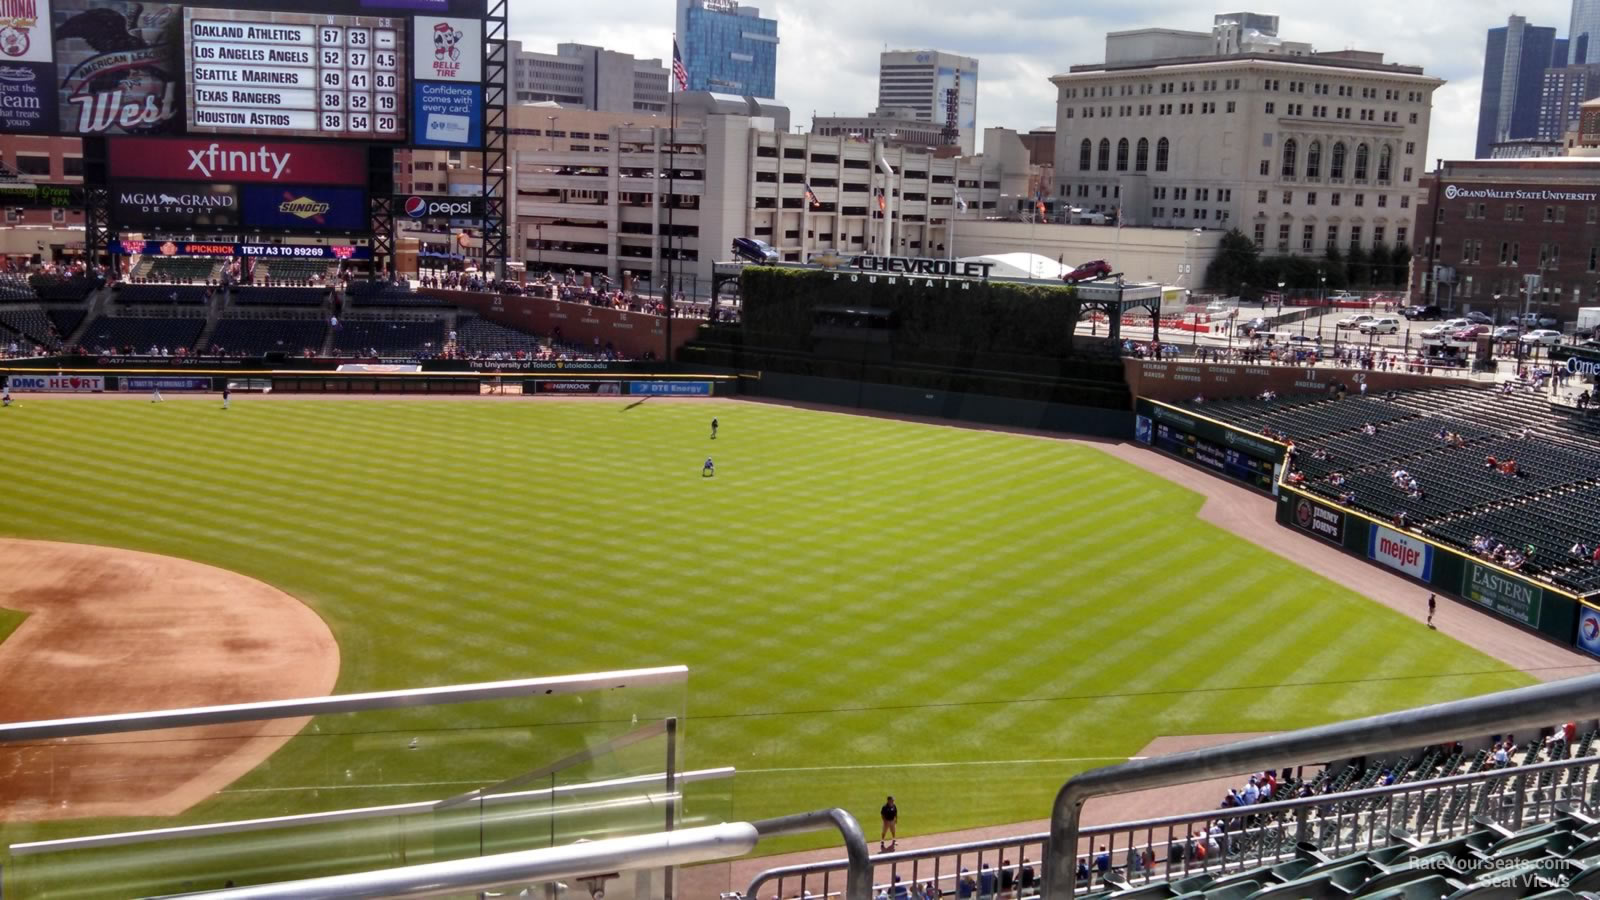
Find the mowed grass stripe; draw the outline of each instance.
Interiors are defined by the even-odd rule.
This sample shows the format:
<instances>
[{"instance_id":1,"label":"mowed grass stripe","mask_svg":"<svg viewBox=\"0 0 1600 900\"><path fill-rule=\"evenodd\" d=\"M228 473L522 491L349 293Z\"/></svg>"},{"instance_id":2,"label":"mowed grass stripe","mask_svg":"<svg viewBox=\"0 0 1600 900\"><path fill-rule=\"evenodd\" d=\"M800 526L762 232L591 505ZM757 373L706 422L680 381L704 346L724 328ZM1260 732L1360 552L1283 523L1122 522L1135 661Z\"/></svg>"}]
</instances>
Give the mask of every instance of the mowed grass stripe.
<instances>
[{"instance_id":1,"label":"mowed grass stripe","mask_svg":"<svg viewBox=\"0 0 1600 900\"><path fill-rule=\"evenodd\" d=\"M17 536L100 542L184 556L261 578L303 598L331 624L343 652L339 690L352 691L673 663L691 666L684 756L690 763L774 770L736 786L725 817L746 818L842 804L869 822L886 791L897 795L908 834L1039 817L1063 777L1093 762L879 769L854 766L1127 756L1161 734L1286 728L1525 683L1525 677L1195 518L1201 498L1083 444L721 401L627 406L630 401L486 403L242 398L225 414L214 398L117 403L30 396L0 417L17 464L2 529ZM189 818L219 818L437 797L424 787L360 790L360 777L407 785L512 775L630 725L626 704L411 711L362 738L364 723L318 720L319 733L299 739ZM388 732L464 728L445 772L440 756L407 754ZM6 836L84 830L8 825ZM275 787L338 785L314 799ZM705 456L717 459L716 479L698 477ZM362 758L351 788L342 759ZM716 442L707 439L713 414L724 426Z\"/></svg>"}]
</instances>

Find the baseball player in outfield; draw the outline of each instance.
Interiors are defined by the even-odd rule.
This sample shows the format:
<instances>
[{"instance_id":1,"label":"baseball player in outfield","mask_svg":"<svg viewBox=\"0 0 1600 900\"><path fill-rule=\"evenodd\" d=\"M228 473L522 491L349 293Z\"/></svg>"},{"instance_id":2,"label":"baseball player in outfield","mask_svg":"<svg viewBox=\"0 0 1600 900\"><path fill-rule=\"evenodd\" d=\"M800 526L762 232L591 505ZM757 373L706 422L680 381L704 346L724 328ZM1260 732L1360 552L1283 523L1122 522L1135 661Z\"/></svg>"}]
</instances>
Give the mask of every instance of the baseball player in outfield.
<instances>
[{"instance_id":1,"label":"baseball player in outfield","mask_svg":"<svg viewBox=\"0 0 1600 900\"><path fill-rule=\"evenodd\" d=\"M11 392L9 385L9 380L0 389L0 406L8 407L13 403Z\"/></svg>"},{"instance_id":2,"label":"baseball player in outfield","mask_svg":"<svg viewBox=\"0 0 1600 900\"><path fill-rule=\"evenodd\" d=\"M155 403L164 402L158 384L160 383L153 383L151 403Z\"/></svg>"},{"instance_id":3,"label":"baseball player in outfield","mask_svg":"<svg viewBox=\"0 0 1600 900\"><path fill-rule=\"evenodd\" d=\"M704 464L702 472L702 477L714 477L714 464L712 458L708 457Z\"/></svg>"},{"instance_id":4,"label":"baseball player in outfield","mask_svg":"<svg viewBox=\"0 0 1600 900\"><path fill-rule=\"evenodd\" d=\"M228 410L230 406L231 394L231 386L225 384L225 385L222 391L222 410Z\"/></svg>"}]
</instances>

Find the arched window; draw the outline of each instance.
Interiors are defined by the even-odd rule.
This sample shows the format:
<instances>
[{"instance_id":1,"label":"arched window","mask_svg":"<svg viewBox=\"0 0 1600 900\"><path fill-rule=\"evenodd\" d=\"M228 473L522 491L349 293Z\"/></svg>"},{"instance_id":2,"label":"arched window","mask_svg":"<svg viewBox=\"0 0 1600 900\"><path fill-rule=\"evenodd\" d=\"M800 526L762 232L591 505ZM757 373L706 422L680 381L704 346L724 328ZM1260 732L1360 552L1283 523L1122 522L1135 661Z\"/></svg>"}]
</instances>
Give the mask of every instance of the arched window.
<instances>
[{"instance_id":1,"label":"arched window","mask_svg":"<svg viewBox=\"0 0 1600 900\"><path fill-rule=\"evenodd\" d=\"M1080 149L1080 154L1079 167L1081 171L1089 171L1091 167L1092 147L1090 139L1084 139L1081 144Z\"/></svg>"},{"instance_id":2,"label":"arched window","mask_svg":"<svg viewBox=\"0 0 1600 900\"><path fill-rule=\"evenodd\" d=\"M1377 178L1380 182L1386 182L1390 180L1392 167L1392 150L1391 146L1386 144L1380 148L1378 165Z\"/></svg>"},{"instance_id":3,"label":"arched window","mask_svg":"<svg viewBox=\"0 0 1600 900\"><path fill-rule=\"evenodd\" d=\"M1306 177L1311 178L1316 178L1320 177L1320 167L1322 150L1320 141L1313 141L1308 149L1306 165Z\"/></svg>"},{"instance_id":4,"label":"arched window","mask_svg":"<svg viewBox=\"0 0 1600 900\"><path fill-rule=\"evenodd\" d=\"M1149 141L1145 138L1140 138L1137 143L1136 147L1135 164L1135 170L1141 172L1147 171L1149 159Z\"/></svg>"},{"instance_id":5,"label":"arched window","mask_svg":"<svg viewBox=\"0 0 1600 900\"><path fill-rule=\"evenodd\" d=\"M1129 144L1128 139L1124 138L1119 140L1117 147L1116 171L1127 171L1129 164Z\"/></svg>"},{"instance_id":6,"label":"arched window","mask_svg":"<svg viewBox=\"0 0 1600 900\"><path fill-rule=\"evenodd\" d=\"M1292 138L1284 141L1282 153L1282 177L1295 177L1297 164L1297 142Z\"/></svg>"},{"instance_id":7,"label":"arched window","mask_svg":"<svg viewBox=\"0 0 1600 900\"><path fill-rule=\"evenodd\" d=\"M1158 140L1156 154L1155 167L1155 171L1160 172L1168 171L1169 157L1169 141L1164 137Z\"/></svg>"},{"instance_id":8,"label":"arched window","mask_svg":"<svg viewBox=\"0 0 1600 900\"><path fill-rule=\"evenodd\" d=\"M1103 138L1099 143L1098 149L1097 168L1100 171L1108 171L1110 163L1110 144L1109 140Z\"/></svg>"},{"instance_id":9,"label":"arched window","mask_svg":"<svg viewBox=\"0 0 1600 900\"><path fill-rule=\"evenodd\" d=\"M1343 179L1346 159L1346 146L1341 142L1336 142L1333 146L1330 167L1330 178L1337 180Z\"/></svg>"},{"instance_id":10,"label":"arched window","mask_svg":"<svg viewBox=\"0 0 1600 900\"><path fill-rule=\"evenodd\" d=\"M1368 174L1369 149L1367 144L1363 142L1357 146L1355 157L1354 174L1355 181L1366 181Z\"/></svg>"}]
</instances>

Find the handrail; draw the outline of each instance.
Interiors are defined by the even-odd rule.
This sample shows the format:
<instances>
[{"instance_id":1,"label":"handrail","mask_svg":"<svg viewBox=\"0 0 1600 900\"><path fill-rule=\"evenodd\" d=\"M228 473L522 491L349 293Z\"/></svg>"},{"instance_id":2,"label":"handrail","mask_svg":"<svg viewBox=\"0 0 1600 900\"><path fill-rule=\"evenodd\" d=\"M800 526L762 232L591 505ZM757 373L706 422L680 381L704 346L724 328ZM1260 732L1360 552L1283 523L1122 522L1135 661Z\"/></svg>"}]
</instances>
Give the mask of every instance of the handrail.
<instances>
[{"instance_id":1,"label":"handrail","mask_svg":"<svg viewBox=\"0 0 1600 900\"><path fill-rule=\"evenodd\" d=\"M1458 739L1459 735L1510 731L1545 726L1558 719L1587 718L1600 712L1600 674L1581 677L1312 728L1091 770L1070 778L1060 789L1054 801L1045 866L1044 897L1071 897L1077 886L1074 862L1080 837L1080 817L1083 805L1091 797L1216 778L1277 765L1286 760L1323 759L1387 752Z\"/></svg>"},{"instance_id":2,"label":"handrail","mask_svg":"<svg viewBox=\"0 0 1600 900\"><path fill-rule=\"evenodd\" d=\"M10 856L17 857L73 850L140 844L172 839L185 839L416 814L435 811L437 801L418 801L407 803L184 826L10 844ZM557 797L574 796L642 786L653 786L665 782L665 772L594 782L587 782L519 792L489 794L482 798L482 805L489 808ZM679 783L695 783L731 777L736 773L733 766L678 773L675 777Z\"/></svg>"},{"instance_id":3,"label":"handrail","mask_svg":"<svg viewBox=\"0 0 1600 900\"><path fill-rule=\"evenodd\" d=\"M593 691L680 683L687 680L688 667L680 665L575 675L294 699L0 724L0 743L178 728L387 709L408 708L519 697L561 695Z\"/></svg>"},{"instance_id":4,"label":"handrail","mask_svg":"<svg viewBox=\"0 0 1600 900\"><path fill-rule=\"evenodd\" d=\"M740 822L630 837L617 838L435 863L183 895L187 897L199 896L219 900L300 900L311 897L333 900L352 898L455 895L512 884L536 884L565 879L580 879L614 873L728 859L749 853L761 837L753 824Z\"/></svg>"},{"instance_id":5,"label":"handrail","mask_svg":"<svg viewBox=\"0 0 1600 900\"><path fill-rule=\"evenodd\" d=\"M864 835L858 823L851 814L839 807L827 810L800 814L759 821L755 825L762 837L809 832L831 824L839 829L844 839L847 855L847 876L844 900L872 900L872 863ZM747 898L757 898L760 886L771 877L770 871L758 873L743 896Z\"/></svg>"},{"instance_id":6,"label":"handrail","mask_svg":"<svg viewBox=\"0 0 1600 900\"><path fill-rule=\"evenodd\" d=\"M1335 793L1323 793L1255 804L1245 807L1203 809L1185 813L1092 826L1081 829L1081 837L1094 838L1211 821L1215 819L1290 813L1304 809L1427 791L1441 791L1456 787L1540 775L1545 771L1600 765L1600 752L1584 756L1460 774ZM1045 844L1051 833L1044 831L877 854L871 858L875 868L942 857L964 855L982 851L1008 849L1027 844ZM843 858L771 868L759 874L762 881L782 880L797 876L808 876L845 869L849 862Z\"/></svg>"}]
</instances>

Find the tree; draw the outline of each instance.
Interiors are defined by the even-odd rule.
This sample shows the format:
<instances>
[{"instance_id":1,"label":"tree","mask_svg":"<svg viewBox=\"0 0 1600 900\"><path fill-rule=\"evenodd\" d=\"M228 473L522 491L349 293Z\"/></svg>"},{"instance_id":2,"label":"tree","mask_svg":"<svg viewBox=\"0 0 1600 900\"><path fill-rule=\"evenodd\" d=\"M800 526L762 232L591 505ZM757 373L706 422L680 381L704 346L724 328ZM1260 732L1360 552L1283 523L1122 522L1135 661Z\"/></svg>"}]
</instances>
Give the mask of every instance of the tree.
<instances>
[{"instance_id":1,"label":"tree","mask_svg":"<svg viewBox=\"0 0 1600 900\"><path fill-rule=\"evenodd\" d=\"M1325 285L1328 290L1339 290L1345 288L1348 284L1343 257L1337 247L1331 246L1326 250L1321 268L1323 275L1326 279Z\"/></svg>"},{"instance_id":2,"label":"tree","mask_svg":"<svg viewBox=\"0 0 1600 900\"><path fill-rule=\"evenodd\" d=\"M1398 243L1391 249L1391 269L1395 276L1394 286L1404 288L1409 287L1410 269L1412 254L1409 247L1402 243Z\"/></svg>"},{"instance_id":3,"label":"tree","mask_svg":"<svg viewBox=\"0 0 1600 900\"><path fill-rule=\"evenodd\" d=\"M1365 287L1369 281L1370 271L1368 266L1369 260L1365 251L1358 246L1351 246L1345 261L1346 278L1350 286L1358 288Z\"/></svg>"},{"instance_id":4,"label":"tree","mask_svg":"<svg viewBox=\"0 0 1600 900\"><path fill-rule=\"evenodd\" d=\"M1390 265L1392 254L1387 244L1381 243L1375 243L1369 254L1369 283L1375 288L1388 287L1392 282L1391 278Z\"/></svg>"},{"instance_id":5,"label":"tree","mask_svg":"<svg viewBox=\"0 0 1600 900\"><path fill-rule=\"evenodd\" d=\"M1218 254L1207 268L1205 282L1206 288L1232 294L1240 294L1245 284L1253 284L1259 288L1262 281L1260 266L1259 250L1251 239L1236 228L1226 233L1220 242Z\"/></svg>"}]
</instances>

